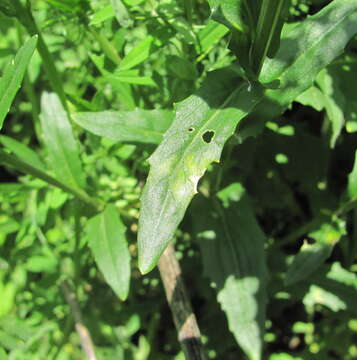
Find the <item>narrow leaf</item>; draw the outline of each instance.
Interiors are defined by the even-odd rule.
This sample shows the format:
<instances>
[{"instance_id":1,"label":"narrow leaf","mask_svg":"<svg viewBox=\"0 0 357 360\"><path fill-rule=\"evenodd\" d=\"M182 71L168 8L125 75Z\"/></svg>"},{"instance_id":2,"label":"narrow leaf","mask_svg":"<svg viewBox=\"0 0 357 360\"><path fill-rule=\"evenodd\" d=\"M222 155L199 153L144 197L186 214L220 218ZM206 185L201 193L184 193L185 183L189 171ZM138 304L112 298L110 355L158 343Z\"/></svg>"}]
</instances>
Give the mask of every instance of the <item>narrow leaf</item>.
<instances>
[{"instance_id":1,"label":"narrow leaf","mask_svg":"<svg viewBox=\"0 0 357 360\"><path fill-rule=\"evenodd\" d=\"M12 152L20 159L26 162L32 166L39 169L43 171L45 171L45 166L40 158L37 154L37 153L25 145L21 143L16 140L6 136L0 136L0 141L6 148Z\"/></svg>"},{"instance_id":2,"label":"narrow leaf","mask_svg":"<svg viewBox=\"0 0 357 360\"><path fill-rule=\"evenodd\" d=\"M99 136L103 136L117 141L128 142L134 142L158 144L162 141L165 132L171 124L173 119L173 115L172 111L164 110L148 110L136 109L132 111L122 111L86 112L74 114L73 118L75 122L87 130Z\"/></svg>"},{"instance_id":3,"label":"narrow leaf","mask_svg":"<svg viewBox=\"0 0 357 360\"><path fill-rule=\"evenodd\" d=\"M222 309L226 314L230 330L239 344L250 359L256 360L261 358L262 353L266 300L267 302L266 289L267 272L264 249L265 237L256 220L248 199L243 191L236 199L223 206L220 200L214 199L203 201L195 208L194 223L198 231L198 241L202 254L204 271L213 283L217 293L217 298L221 305Z\"/></svg>"},{"instance_id":4,"label":"narrow leaf","mask_svg":"<svg viewBox=\"0 0 357 360\"><path fill-rule=\"evenodd\" d=\"M26 69L30 61L36 47L37 41L37 35L30 38L20 49L13 60L6 66L3 75L0 79L0 130L1 130L5 117L9 111L12 102L16 94L20 87L22 81L25 74Z\"/></svg>"},{"instance_id":5,"label":"narrow leaf","mask_svg":"<svg viewBox=\"0 0 357 360\"><path fill-rule=\"evenodd\" d=\"M117 211L114 205L108 205L104 211L89 220L86 227L89 240L89 244L94 256L95 260L105 279L121 300L125 300L128 296L130 280L130 255L125 234L126 228L120 219Z\"/></svg>"},{"instance_id":6,"label":"narrow leaf","mask_svg":"<svg viewBox=\"0 0 357 360\"><path fill-rule=\"evenodd\" d=\"M45 144L46 144L51 165L59 180L72 187L81 188L85 187L85 180L80 161L78 147L72 132L72 129L66 112L56 94L44 93L41 99L41 116L40 116Z\"/></svg>"},{"instance_id":7,"label":"narrow leaf","mask_svg":"<svg viewBox=\"0 0 357 360\"><path fill-rule=\"evenodd\" d=\"M259 14L258 22L251 51L251 64L253 72L257 75L259 75L262 66L265 59L268 54L272 56L276 50L277 50L280 38L280 34L284 21L284 15L288 0L262 0L262 2Z\"/></svg>"},{"instance_id":8,"label":"narrow leaf","mask_svg":"<svg viewBox=\"0 0 357 360\"><path fill-rule=\"evenodd\" d=\"M196 93L177 105L176 117L172 125L165 134L163 141L149 160L151 167L147 183L143 192L138 238L139 246L139 267L143 273L150 271L156 264L182 219L191 199L197 191L197 184L211 162L218 162L225 142L233 133L240 120L250 112L262 95L259 87L249 84L236 76L232 69L225 69L211 73L201 89ZM236 89L230 93L231 88Z\"/></svg>"},{"instance_id":9,"label":"narrow leaf","mask_svg":"<svg viewBox=\"0 0 357 360\"><path fill-rule=\"evenodd\" d=\"M347 190L349 198L352 200L356 200L357 198L357 151L356 149L355 156L354 165L352 170L348 177L348 186Z\"/></svg>"},{"instance_id":10,"label":"narrow leaf","mask_svg":"<svg viewBox=\"0 0 357 360\"><path fill-rule=\"evenodd\" d=\"M138 43L123 59L120 64L120 70L127 70L132 68L138 65L144 61L149 57L152 44L154 39L152 36L148 36L143 40Z\"/></svg>"}]
</instances>

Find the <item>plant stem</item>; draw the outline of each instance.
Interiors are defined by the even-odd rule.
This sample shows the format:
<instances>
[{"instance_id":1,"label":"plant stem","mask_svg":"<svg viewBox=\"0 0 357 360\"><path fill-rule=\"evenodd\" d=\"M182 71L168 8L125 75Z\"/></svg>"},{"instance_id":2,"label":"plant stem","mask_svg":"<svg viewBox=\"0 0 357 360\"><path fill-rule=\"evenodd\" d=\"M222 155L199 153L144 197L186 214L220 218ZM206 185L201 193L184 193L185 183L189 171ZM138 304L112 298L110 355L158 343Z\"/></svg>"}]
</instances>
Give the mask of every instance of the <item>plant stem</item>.
<instances>
[{"instance_id":1,"label":"plant stem","mask_svg":"<svg viewBox=\"0 0 357 360\"><path fill-rule=\"evenodd\" d=\"M55 178L40 170L24 162L16 157L6 153L0 150L0 162L10 167L12 167L25 173L30 174L34 176L75 196L79 199L92 207L96 211L101 211L104 205L96 199L92 198L84 191L67 185L59 181Z\"/></svg>"},{"instance_id":2,"label":"plant stem","mask_svg":"<svg viewBox=\"0 0 357 360\"><path fill-rule=\"evenodd\" d=\"M71 288L68 282L65 280L61 283L61 287L67 302L70 307L75 323L75 327L78 334L79 335L82 348L86 355L89 360L97 360L93 343L91 336L87 328L83 323L82 316L79 304L76 296L74 292Z\"/></svg>"},{"instance_id":3,"label":"plant stem","mask_svg":"<svg viewBox=\"0 0 357 360\"><path fill-rule=\"evenodd\" d=\"M65 94L60 76L55 65L53 58L33 17L30 7L30 3L28 1L27 6L21 4L20 0L12 0L12 4L16 12L16 15L19 21L26 29L31 36L38 34L37 49L43 61L43 65L47 74L49 82L50 82L52 89L56 92L60 99L64 108L68 111Z\"/></svg>"},{"instance_id":4,"label":"plant stem","mask_svg":"<svg viewBox=\"0 0 357 360\"><path fill-rule=\"evenodd\" d=\"M185 355L186 360L202 360L206 359L201 341L201 336L195 315L192 309L188 294L181 275L181 269L178 261L175 255L174 247L171 243L164 252L159 261L159 269L162 281L165 289L166 297L172 312L173 318L178 334L178 339Z\"/></svg>"}]
</instances>

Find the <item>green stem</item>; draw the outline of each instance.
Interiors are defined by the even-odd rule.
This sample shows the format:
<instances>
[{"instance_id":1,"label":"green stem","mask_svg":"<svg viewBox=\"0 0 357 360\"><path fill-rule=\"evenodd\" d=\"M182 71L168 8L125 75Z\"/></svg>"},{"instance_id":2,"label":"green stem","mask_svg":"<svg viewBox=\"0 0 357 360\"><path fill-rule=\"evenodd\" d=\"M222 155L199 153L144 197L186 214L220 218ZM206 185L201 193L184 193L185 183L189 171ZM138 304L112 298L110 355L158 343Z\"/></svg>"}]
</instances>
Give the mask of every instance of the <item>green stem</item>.
<instances>
[{"instance_id":1,"label":"green stem","mask_svg":"<svg viewBox=\"0 0 357 360\"><path fill-rule=\"evenodd\" d=\"M42 171L22 161L14 156L12 156L2 151L0 153L0 163L3 163L9 167L13 167L21 171L34 176L75 196L82 201L87 204L91 206L96 212L101 210L103 206L102 203L97 200L90 197L87 193L82 190L71 187L59 181L53 177Z\"/></svg>"},{"instance_id":2,"label":"green stem","mask_svg":"<svg viewBox=\"0 0 357 360\"><path fill-rule=\"evenodd\" d=\"M60 76L58 72L53 58L48 48L31 12L30 4L28 1L27 6L22 5L21 0L12 0L12 4L16 12L16 15L19 21L26 29L31 36L38 34L37 49L42 59L44 68L45 70L52 88L58 95L65 109L68 111L65 94Z\"/></svg>"}]
</instances>

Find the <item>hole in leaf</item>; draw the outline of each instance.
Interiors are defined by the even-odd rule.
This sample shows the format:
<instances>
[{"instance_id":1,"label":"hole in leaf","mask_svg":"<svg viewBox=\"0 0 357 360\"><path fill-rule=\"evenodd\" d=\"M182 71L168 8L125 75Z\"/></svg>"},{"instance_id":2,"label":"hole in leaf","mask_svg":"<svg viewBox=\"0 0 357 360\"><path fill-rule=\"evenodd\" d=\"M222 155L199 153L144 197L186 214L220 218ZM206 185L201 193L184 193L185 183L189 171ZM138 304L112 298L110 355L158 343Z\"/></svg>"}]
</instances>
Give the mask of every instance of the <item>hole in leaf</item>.
<instances>
[{"instance_id":1,"label":"hole in leaf","mask_svg":"<svg viewBox=\"0 0 357 360\"><path fill-rule=\"evenodd\" d=\"M213 131L209 130L205 132L202 136L203 141L207 142L205 143L210 143L212 140L215 134L215 132Z\"/></svg>"},{"instance_id":2,"label":"hole in leaf","mask_svg":"<svg viewBox=\"0 0 357 360\"><path fill-rule=\"evenodd\" d=\"M196 129L194 127L190 127L188 130L190 132L192 132Z\"/></svg>"}]
</instances>

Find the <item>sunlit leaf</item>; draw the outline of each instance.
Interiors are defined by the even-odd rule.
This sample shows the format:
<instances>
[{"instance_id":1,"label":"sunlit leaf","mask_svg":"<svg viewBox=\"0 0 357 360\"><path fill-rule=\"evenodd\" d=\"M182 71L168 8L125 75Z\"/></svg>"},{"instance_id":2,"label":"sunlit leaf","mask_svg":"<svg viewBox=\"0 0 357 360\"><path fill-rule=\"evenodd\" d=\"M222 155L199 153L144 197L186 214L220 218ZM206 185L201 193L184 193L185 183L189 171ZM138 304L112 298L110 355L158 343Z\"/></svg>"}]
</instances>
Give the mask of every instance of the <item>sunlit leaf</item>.
<instances>
[{"instance_id":1,"label":"sunlit leaf","mask_svg":"<svg viewBox=\"0 0 357 360\"><path fill-rule=\"evenodd\" d=\"M120 299L124 300L128 297L130 278L130 256L126 239L125 234L126 229L120 218L114 205L108 205L104 211L89 220L86 228L90 246L97 264L105 279Z\"/></svg>"}]
</instances>

